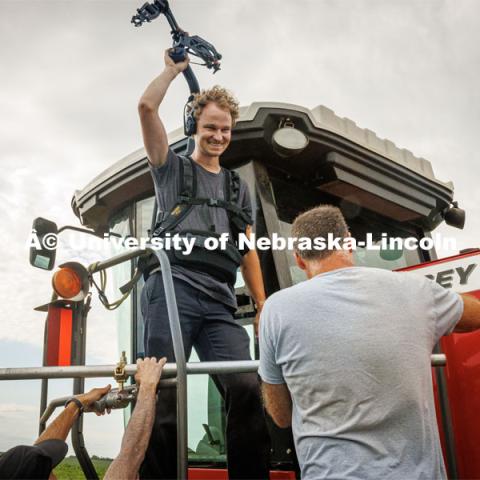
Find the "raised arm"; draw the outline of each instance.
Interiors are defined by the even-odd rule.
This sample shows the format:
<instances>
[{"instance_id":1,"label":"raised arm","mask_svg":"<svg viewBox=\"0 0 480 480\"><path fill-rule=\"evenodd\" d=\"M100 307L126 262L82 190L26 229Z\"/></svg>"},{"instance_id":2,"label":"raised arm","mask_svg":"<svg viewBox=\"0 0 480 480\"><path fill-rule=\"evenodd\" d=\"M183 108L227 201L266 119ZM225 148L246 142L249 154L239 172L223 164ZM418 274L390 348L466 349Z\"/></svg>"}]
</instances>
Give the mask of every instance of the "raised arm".
<instances>
[{"instance_id":1,"label":"raised arm","mask_svg":"<svg viewBox=\"0 0 480 480\"><path fill-rule=\"evenodd\" d=\"M138 107L144 144L150 163L155 166L160 166L164 164L166 160L168 151L168 137L164 126L159 116L159 107L171 82L175 79L177 75L187 68L189 61L188 56L184 62L174 63L166 50L165 54L165 67L162 73L151 82L140 99Z\"/></svg>"},{"instance_id":2,"label":"raised arm","mask_svg":"<svg viewBox=\"0 0 480 480\"><path fill-rule=\"evenodd\" d=\"M455 333L470 332L475 330L480 329L480 301L476 298L470 295L466 294L462 294L461 296L464 304L464 308L462 316L460 320L457 324L454 330Z\"/></svg>"}]
</instances>

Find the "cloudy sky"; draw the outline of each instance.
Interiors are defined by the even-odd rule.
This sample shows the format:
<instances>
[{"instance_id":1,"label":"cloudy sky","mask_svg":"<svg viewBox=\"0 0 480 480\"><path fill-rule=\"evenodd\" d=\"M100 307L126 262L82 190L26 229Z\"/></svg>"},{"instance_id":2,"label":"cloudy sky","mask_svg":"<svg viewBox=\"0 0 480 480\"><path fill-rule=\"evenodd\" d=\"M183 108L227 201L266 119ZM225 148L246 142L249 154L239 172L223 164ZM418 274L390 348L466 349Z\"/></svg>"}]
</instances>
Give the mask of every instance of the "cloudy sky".
<instances>
[{"instance_id":1,"label":"cloudy sky","mask_svg":"<svg viewBox=\"0 0 480 480\"><path fill-rule=\"evenodd\" d=\"M480 125L480 96L478 85L480 58L478 21L480 4L477 0L269 0L170 0L180 26L211 41L224 56L222 70L214 76L198 66L196 71L202 87L221 82L235 92L243 106L255 101L283 101L312 108L321 104L432 162L437 179L454 181L456 198L468 214L464 232L443 226L439 231L457 238L459 248L479 246L480 202L476 156L476 138ZM2 172L0 179L0 239L3 249L0 279L0 302L3 312L0 327L0 366L40 366L44 316L31 310L50 299L50 273L30 268L25 245L33 217L41 216L54 220L58 225L78 223L70 208L71 194L116 161L142 145L135 106L145 86L162 68L163 49L170 46L168 25L163 18L136 30L129 21L142 0L90 1L0 0L0 53L2 72L0 79L0 153ZM0 383L0 451L15 444L31 442L35 438L40 382ZM117 357L116 331L112 319L96 305L89 319L88 364L113 363ZM91 453L113 456L119 447L121 428L118 414L108 419L88 420L86 429L87 445ZM170 90L161 110L169 131L181 125L181 109L188 93L186 84L180 77ZM51 396L66 395L70 382L54 383ZM95 260L94 252L82 254L82 260ZM103 379L88 384L103 384Z\"/></svg>"}]
</instances>

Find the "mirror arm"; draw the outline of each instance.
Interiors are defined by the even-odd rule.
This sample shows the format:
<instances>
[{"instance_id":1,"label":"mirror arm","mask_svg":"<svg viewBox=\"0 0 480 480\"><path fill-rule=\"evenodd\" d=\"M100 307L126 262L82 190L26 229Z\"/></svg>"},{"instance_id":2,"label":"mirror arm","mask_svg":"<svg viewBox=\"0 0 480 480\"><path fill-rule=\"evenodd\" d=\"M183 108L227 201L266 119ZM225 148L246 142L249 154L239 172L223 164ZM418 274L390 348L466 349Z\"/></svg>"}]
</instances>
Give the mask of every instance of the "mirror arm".
<instances>
[{"instance_id":1,"label":"mirror arm","mask_svg":"<svg viewBox=\"0 0 480 480\"><path fill-rule=\"evenodd\" d=\"M71 230L96 236L102 238L104 238L104 234L101 234L94 231L79 227L72 226L68 225L65 225L58 229L57 234L59 234L64 231L67 230ZM114 232L108 231L109 232L105 232L110 236L114 236L120 238L124 238L119 234Z\"/></svg>"}]
</instances>

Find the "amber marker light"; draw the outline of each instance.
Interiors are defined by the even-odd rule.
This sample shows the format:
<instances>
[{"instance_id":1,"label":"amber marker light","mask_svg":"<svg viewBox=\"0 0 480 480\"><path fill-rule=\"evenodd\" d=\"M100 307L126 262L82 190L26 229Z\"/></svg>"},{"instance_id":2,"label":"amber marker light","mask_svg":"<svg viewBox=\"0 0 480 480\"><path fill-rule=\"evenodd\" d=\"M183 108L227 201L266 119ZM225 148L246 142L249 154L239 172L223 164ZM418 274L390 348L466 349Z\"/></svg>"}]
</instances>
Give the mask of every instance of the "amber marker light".
<instances>
[{"instance_id":1,"label":"amber marker light","mask_svg":"<svg viewBox=\"0 0 480 480\"><path fill-rule=\"evenodd\" d=\"M60 266L61 268L53 274L52 285L55 292L59 297L70 300L78 301L83 299L88 291L88 275L84 267L75 262L70 262Z\"/></svg>"}]
</instances>

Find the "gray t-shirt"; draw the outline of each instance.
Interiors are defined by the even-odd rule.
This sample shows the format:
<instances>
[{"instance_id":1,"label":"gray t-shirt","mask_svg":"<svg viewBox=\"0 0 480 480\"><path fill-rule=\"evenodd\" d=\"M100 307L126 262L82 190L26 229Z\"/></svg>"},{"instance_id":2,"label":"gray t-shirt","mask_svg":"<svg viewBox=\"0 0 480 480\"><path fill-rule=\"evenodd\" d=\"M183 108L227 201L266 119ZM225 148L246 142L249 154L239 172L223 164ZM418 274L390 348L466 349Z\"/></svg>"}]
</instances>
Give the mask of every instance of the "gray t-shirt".
<instances>
[{"instance_id":1,"label":"gray t-shirt","mask_svg":"<svg viewBox=\"0 0 480 480\"><path fill-rule=\"evenodd\" d=\"M265 383L287 385L293 401L292 427L303 480L336 479L446 479L435 415L430 358L433 347L442 335L450 333L463 314L463 303L460 296L421 276L363 267L353 267L330 271L274 294L265 303L260 322L260 375Z\"/></svg>"},{"instance_id":2,"label":"gray t-shirt","mask_svg":"<svg viewBox=\"0 0 480 480\"><path fill-rule=\"evenodd\" d=\"M180 159L173 151L169 150L166 163L159 167L155 167L149 164L155 188L158 210L164 212L169 212L176 203L179 193ZM171 267L173 276L186 282L215 299L231 307L236 308L236 299L232 286L221 282L206 273L175 265ZM208 230L211 225L205 225L206 221L215 226L215 231L219 234L226 233L231 234L228 217L225 209L212 206L205 205L194 205L191 211L175 229L175 233L181 230ZM197 186L197 198L214 198L224 200L225 177L223 168L219 174L210 172L194 162L194 166L196 170ZM241 179L237 204L251 216L251 201L246 183Z\"/></svg>"}]
</instances>

